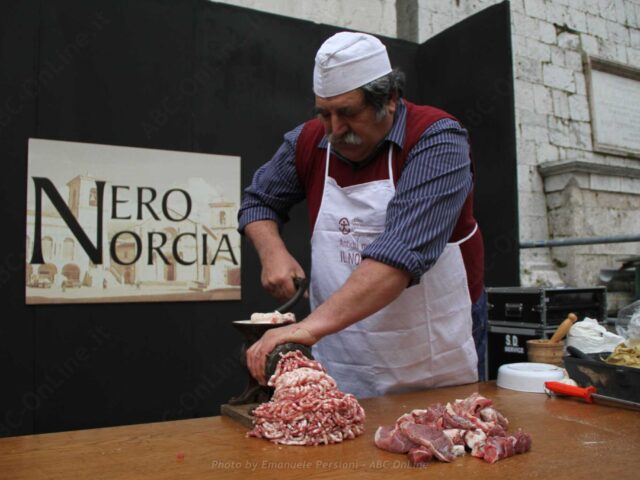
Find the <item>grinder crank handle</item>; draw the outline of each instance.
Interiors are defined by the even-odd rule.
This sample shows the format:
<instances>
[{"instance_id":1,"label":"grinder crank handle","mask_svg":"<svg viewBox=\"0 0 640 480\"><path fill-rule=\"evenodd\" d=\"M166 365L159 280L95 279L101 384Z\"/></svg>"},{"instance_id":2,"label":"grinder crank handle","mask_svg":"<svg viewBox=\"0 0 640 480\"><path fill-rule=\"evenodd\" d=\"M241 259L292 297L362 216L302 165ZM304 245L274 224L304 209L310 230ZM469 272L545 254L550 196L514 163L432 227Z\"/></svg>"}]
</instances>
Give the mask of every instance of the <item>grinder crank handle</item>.
<instances>
[{"instance_id":1,"label":"grinder crank handle","mask_svg":"<svg viewBox=\"0 0 640 480\"><path fill-rule=\"evenodd\" d=\"M293 280L294 285L297 287L297 291L292 298L276 309L276 311L280 313L284 313L291 309L303 296L308 286L308 279L299 277L294 277Z\"/></svg>"},{"instance_id":2,"label":"grinder crank handle","mask_svg":"<svg viewBox=\"0 0 640 480\"><path fill-rule=\"evenodd\" d=\"M593 399L591 396L592 394L597 392L596 388L592 386L586 387L587 388L578 387L560 382L550 381L545 382L545 387L552 392L564 395L579 397L584 399L588 403L593 403Z\"/></svg>"}]
</instances>

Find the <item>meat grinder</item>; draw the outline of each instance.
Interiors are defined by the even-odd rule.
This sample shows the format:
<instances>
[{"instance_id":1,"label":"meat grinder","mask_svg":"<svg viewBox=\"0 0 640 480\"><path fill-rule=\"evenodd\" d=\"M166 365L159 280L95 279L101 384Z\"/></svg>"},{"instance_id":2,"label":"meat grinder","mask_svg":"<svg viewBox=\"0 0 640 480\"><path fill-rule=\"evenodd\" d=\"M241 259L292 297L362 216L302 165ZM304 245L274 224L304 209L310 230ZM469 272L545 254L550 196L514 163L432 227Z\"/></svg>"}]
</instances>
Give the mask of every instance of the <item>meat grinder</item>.
<instances>
[{"instance_id":1,"label":"meat grinder","mask_svg":"<svg viewBox=\"0 0 640 480\"><path fill-rule=\"evenodd\" d=\"M246 387L242 393L229 399L227 403L222 405L220 413L239 421L249 428L252 428L252 412L259 404L270 400L273 393L273 388L265 385L260 385L254 377L249 372L246 361L246 352L250 346L260 339L267 330L283 326L283 324L259 323L253 323L249 320L237 320L232 322L233 326L243 335L244 341L240 351L240 361L246 372L248 379ZM265 370L265 376L267 380L273 375L281 355L291 351L299 350L308 358L313 359L310 347L295 343L287 343L278 346L268 355ZM280 313L286 313L302 298L308 286L308 280L301 278L295 278L294 283L298 289L292 298L275 310Z\"/></svg>"}]
</instances>

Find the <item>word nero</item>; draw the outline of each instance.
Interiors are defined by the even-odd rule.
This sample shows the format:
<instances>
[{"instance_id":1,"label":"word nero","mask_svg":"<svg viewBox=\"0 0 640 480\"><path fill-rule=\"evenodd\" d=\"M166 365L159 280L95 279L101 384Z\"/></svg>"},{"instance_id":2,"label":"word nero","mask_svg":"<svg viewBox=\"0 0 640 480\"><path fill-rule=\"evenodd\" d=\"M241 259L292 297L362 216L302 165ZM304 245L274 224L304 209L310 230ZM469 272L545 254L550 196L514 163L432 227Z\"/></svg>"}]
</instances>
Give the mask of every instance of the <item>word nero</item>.
<instances>
[{"instance_id":1,"label":"word nero","mask_svg":"<svg viewBox=\"0 0 640 480\"><path fill-rule=\"evenodd\" d=\"M103 232L104 191L106 181L96 181L96 244L91 241L51 181L43 177L32 177L35 189L35 213L34 236L31 264L44 264L41 239L42 221L42 193L45 193L89 258L96 265L103 264L103 244L101 240ZM110 242L110 257L116 263L122 265L130 265L137 262L142 254L142 239L134 231L124 230L113 235ZM162 201L162 212L167 221L180 222L188 218L192 208L192 199L184 189L169 189L164 195ZM142 208L146 208L156 220L161 220L151 205L157 194L154 188L147 187L138 187L137 220L142 219ZM156 252L166 265L170 263L161 249L167 241L167 235L162 232L148 232L148 265L152 264L153 252ZM124 235L132 236L136 245L136 254L131 261L125 262L118 258L116 247L118 239ZM209 265L214 265L219 254L224 251L229 254L234 265L238 264L227 234L222 234L215 253ZM186 212L179 217L168 208L168 199L173 194L182 194L186 202ZM198 259L186 261L179 255L178 246L182 237L197 237L194 233L186 232L178 235L173 239L172 249L173 257L181 265L194 265ZM127 220L132 216L117 217L117 204L128 202L117 198L118 189L129 189L124 186L112 186L112 220ZM208 234L202 233L202 265L208 264L206 258ZM151 192L151 198L144 200L142 198L145 191ZM162 242L158 245L154 245L154 237L159 237Z\"/></svg>"}]
</instances>

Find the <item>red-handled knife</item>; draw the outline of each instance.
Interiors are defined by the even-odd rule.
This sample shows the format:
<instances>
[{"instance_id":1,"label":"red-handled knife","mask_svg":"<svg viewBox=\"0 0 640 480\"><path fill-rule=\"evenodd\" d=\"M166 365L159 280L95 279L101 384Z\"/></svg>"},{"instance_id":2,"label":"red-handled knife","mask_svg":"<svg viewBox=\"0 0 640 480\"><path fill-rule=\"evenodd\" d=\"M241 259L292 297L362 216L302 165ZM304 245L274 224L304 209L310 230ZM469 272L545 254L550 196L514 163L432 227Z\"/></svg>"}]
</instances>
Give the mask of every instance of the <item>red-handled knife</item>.
<instances>
[{"instance_id":1,"label":"red-handled knife","mask_svg":"<svg viewBox=\"0 0 640 480\"><path fill-rule=\"evenodd\" d=\"M610 406L628 408L633 410L640 411L640 403L598 394L596 387L590 386L585 388L573 386L565 383L551 381L549 382L545 382L545 387L549 390L558 394L579 397L583 399L588 403L596 403Z\"/></svg>"}]
</instances>

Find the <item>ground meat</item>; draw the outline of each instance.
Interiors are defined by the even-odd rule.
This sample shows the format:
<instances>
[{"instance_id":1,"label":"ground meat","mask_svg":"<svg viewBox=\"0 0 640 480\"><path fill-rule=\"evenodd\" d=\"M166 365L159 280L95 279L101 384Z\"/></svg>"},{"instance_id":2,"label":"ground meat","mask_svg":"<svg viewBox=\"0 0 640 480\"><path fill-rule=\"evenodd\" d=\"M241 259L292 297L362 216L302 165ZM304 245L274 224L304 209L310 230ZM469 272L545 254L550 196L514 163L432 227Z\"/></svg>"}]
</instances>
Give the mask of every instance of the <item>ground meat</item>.
<instances>
[{"instance_id":1,"label":"ground meat","mask_svg":"<svg viewBox=\"0 0 640 480\"><path fill-rule=\"evenodd\" d=\"M339 391L333 378L329 376L319 362L307 358L300 351L292 351L282 356L268 384L276 389L270 401L262 404L254 410L254 428L246 435L261 438L265 438L275 443L290 445L313 445L337 443L361 435L364 430L365 413L354 396Z\"/></svg>"},{"instance_id":2,"label":"ground meat","mask_svg":"<svg viewBox=\"0 0 640 480\"><path fill-rule=\"evenodd\" d=\"M295 313L282 313L275 311L276 312L262 313L253 313L250 318L250 322L253 323L282 324L295 323Z\"/></svg>"},{"instance_id":3,"label":"ground meat","mask_svg":"<svg viewBox=\"0 0 640 480\"><path fill-rule=\"evenodd\" d=\"M465 399L457 400L444 406L439 404L423 409L418 409L400 416L396 421L395 425L379 427L373 440L379 448L396 453L408 453L410 464L423 466L433 458L447 462L453 461L455 457L465 453L465 449L471 452L472 456L483 459L490 464L518 453L524 453L530 450L532 441L530 435L519 430L510 436L506 433L509 425L508 420L493 407L490 400L475 393Z\"/></svg>"}]
</instances>

